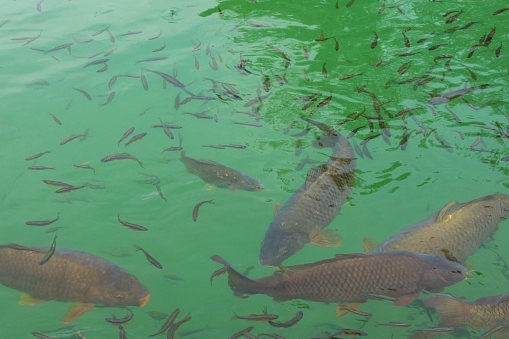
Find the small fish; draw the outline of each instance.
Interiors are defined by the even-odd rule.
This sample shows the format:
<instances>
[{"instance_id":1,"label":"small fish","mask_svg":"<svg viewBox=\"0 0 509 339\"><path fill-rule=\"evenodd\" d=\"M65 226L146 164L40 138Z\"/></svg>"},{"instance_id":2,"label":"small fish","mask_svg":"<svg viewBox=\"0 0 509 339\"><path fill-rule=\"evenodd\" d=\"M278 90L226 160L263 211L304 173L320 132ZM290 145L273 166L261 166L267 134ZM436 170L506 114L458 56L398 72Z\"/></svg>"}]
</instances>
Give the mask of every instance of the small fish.
<instances>
[{"instance_id":1,"label":"small fish","mask_svg":"<svg viewBox=\"0 0 509 339\"><path fill-rule=\"evenodd\" d=\"M72 186L72 185L62 182L55 181L49 180L41 180L45 183L50 186L64 187L68 186Z\"/></svg>"},{"instance_id":2,"label":"small fish","mask_svg":"<svg viewBox=\"0 0 509 339\"><path fill-rule=\"evenodd\" d=\"M145 255L147 259L151 264L157 268L162 269L163 269L163 266L154 258L143 249L140 247L136 245L134 245L134 246L138 252L139 251L141 250ZM137 226L139 226L138 224Z\"/></svg>"},{"instance_id":3,"label":"small fish","mask_svg":"<svg viewBox=\"0 0 509 339\"><path fill-rule=\"evenodd\" d=\"M166 199L163 195L163 194L159 185L157 185L156 188L158 193L162 199L166 201Z\"/></svg>"},{"instance_id":4,"label":"small fish","mask_svg":"<svg viewBox=\"0 0 509 339\"><path fill-rule=\"evenodd\" d=\"M215 204L216 203L212 200L207 200L209 201L203 201L197 204L193 209L192 217L194 222L196 222L199 214L199 208L205 203Z\"/></svg>"},{"instance_id":5,"label":"small fish","mask_svg":"<svg viewBox=\"0 0 509 339\"><path fill-rule=\"evenodd\" d=\"M409 48L411 47L410 42L406 35L403 33L402 34L404 38L405 45L408 49Z\"/></svg>"},{"instance_id":6,"label":"small fish","mask_svg":"<svg viewBox=\"0 0 509 339\"><path fill-rule=\"evenodd\" d=\"M55 116L54 115L50 113L50 114L53 118L57 124L62 125L61 121Z\"/></svg>"},{"instance_id":7,"label":"small fish","mask_svg":"<svg viewBox=\"0 0 509 339\"><path fill-rule=\"evenodd\" d=\"M165 133L169 138L173 140L174 138L173 134L169 128L162 122L161 117L160 120L162 126Z\"/></svg>"},{"instance_id":8,"label":"small fish","mask_svg":"<svg viewBox=\"0 0 509 339\"><path fill-rule=\"evenodd\" d=\"M399 116L403 116L408 113L414 110L421 109L425 109L421 107L415 107L413 108L408 108L401 111L395 114L395 117Z\"/></svg>"},{"instance_id":9,"label":"small fish","mask_svg":"<svg viewBox=\"0 0 509 339\"><path fill-rule=\"evenodd\" d=\"M439 45L435 45L427 49L430 51L434 50L442 46L445 46L449 44L437 44Z\"/></svg>"},{"instance_id":10,"label":"small fish","mask_svg":"<svg viewBox=\"0 0 509 339\"><path fill-rule=\"evenodd\" d=\"M402 75L410 68L412 61L410 61L406 63L401 66L398 70L398 75Z\"/></svg>"},{"instance_id":11,"label":"small fish","mask_svg":"<svg viewBox=\"0 0 509 339\"><path fill-rule=\"evenodd\" d=\"M106 321L110 323L118 326L122 324L124 324L132 320L134 313L133 315L133 311L128 308L127 308L130 313L130 314L123 318L105 318Z\"/></svg>"},{"instance_id":12,"label":"small fish","mask_svg":"<svg viewBox=\"0 0 509 339\"><path fill-rule=\"evenodd\" d=\"M167 338L170 339L176 338L175 337L175 333L183 323L190 321L192 317L191 318L190 313L188 313L184 319L175 323L169 327L167 334Z\"/></svg>"},{"instance_id":13,"label":"small fish","mask_svg":"<svg viewBox=\"0 0 509 339\"><path fill-rule=\"evenodd\" d=\"M246 149L247 147L248 146L240 145L230 144L228 145L220 145L223 147L227 148L242 149Z\"/></svg>"},{"instance_id":14,"label":"small fish","mask_svg":"<svg viewBox=\"0 0 509 339\"><path fill-rule=\"evenodd\" d=\"M221 145L202 145L202 147L208 147L218 149L225 149L225 146Z\"/></svg>"},{"instance_id":15,"label":"small fish","mask_svg":"<svg viewBox=\"0 0 509 339\"><path fill-rule=\"evenodd\" d=\"M32 221L26 222L26 225L37 226L45 226L51 224L55 222L59 219L59 214L58 214L56 219L43 221Z\"/></svg>"},{"instance_id":16,"label":"small fish","mask_svg":"<svg viewBox=\"0 0 509 339\"><path fill-rule=\"evenodd\" d=\"M167 319L160 329L160 330L153 334L148 336L149 337L153 337L163 333L172 325L180 312L180 309L178 308L177 307Z\"/></svg>"},{"instance_id":17,"label":"small fish","mask_svg":"<svg viewBox=\"0 0 509 339\"><path fill-rule=\"evenodd\" d=\"M55 337L51 337L37 332L32 332L32 335L36 337L36 338L43 339L56 339Z\"/></svg>"},{"instance_id":18,"label":"small fish","mask_svg":"<svg viewBox=\"0 0 509 339\"><path fill-rule=\"evenodd\" d=\"M455 327L428 327L430 328L417 329L413 331L415 332L419 332L436 333L444 334L452 332L458 329Z\"/></svg>"},{"instance_id":19,"label":"small fish","mask_svg":"<svg viewBox=\"0 0 509 339\"><path fill-rule=\"evenodd\" d=\"M384 13L383 12L385 9L385 0L384 1L382 7L379 9L378 14Z\"/></svg>"},{"instance_id":20,"label":"small fish","mask_svg":"<svg viewBox=\"0 0 509 339\"><path fill-rule=\"evenodd\" d=\"M106 102L100 105L100 106L104 106L111 102L115 96L115 91L112 91L109 96Z\"/></svg>"},{"instance_id":21,"label":"small fish","mask_svg":"<svg viewBox=\"0 0 509 339\"><path fill-rule=\"evenodd\" d=\"M132 142L136 142L136 141L140 140L148 134L144 132L145 133L141 133L134 136L126 143L124 147L125 147L132 143Z\"/></svg>"},{"instance_id":22,"label":"small fish","mask_svg":"<svg viewBox=\"0 0 509 339\"><path fill-rule=\"evenodd\" d=\"M87 169L92 169L94 172L95 175L95 169L89 165L81 164L74 164L73 166L78 168Z\"/></svg>"},{"instance_id":23,"label":"small fish","mask_svg":"<svg viewBox=\"0 0 509 339\"><path fill-rule=\"evenodd\" d=\"M381 133L369 136L360 143L360 146L363 146L364 145L371 140L375 138L380 136L382 134L379 134Z\"/></svg>"},{"instance_id":24,"label":"small fish","mask_svg":"<svg viewBox=\"0 0 509 339\"><path fill-rule=\"evenodd\" d=\"M42 265L49 261L54 254L56 249L56 244L57 234L55 234L51 247L49 249L40 261L38 265Z\"/></svg>"},{"instance_id":25,"label":"small fish","mask_svg":"<svg viewBox=\"0 0 509 339\"><path fill-rule=\"evenodd\" d=\"M395 56L399 57L403 57L412 56L417 54L421 54L421 52L415 52L411 53L407 53L395 54Z\"/></svg>"},{"instance_id":26,"label":"small fish","mask_svg":"<svg viewBox=\"0 0 509 339\"><path fill-rule=\"evenodd\" d=\"M355 329L342 329L337 332L331 335L333 336L330 337L342 336L343 339L346 335L348 335L352 338L355 336L367 336L369 335L365 332Z\"/></svg>"},{"instance_id":27,"label":"small fish","mask_svg":"<svg viewBox=\"0 0 509 339\"><path fill-rule=\"evenodd\" d=\"M137 61L136 64L144 62L148 62L159 61L168 59L168 57L152 57L154 58L150 58L142 60Z\"/></svg>"},{"instance_id":28,"label":"small fish","mask_svg":"<svg viewBox=\"0 0 509 339\"><path fill-rule=\"evenodd\" d=\"M344 307L343 307L339 305L338 308L338 310L346 311L363 317L371 317L372 315L371 313L359 311L355 309Z\"/></svg>"},{"instance_id":29,"label":"small fish","mask_svg":"<svg viewBox=\"0 0 509 339\"><path fill-rule=\"evenodd\" d=\"M124 221L122 221L118 214L118 220L122 225L127 227L136 231L147 231L148 229L146 227L132 223Z\"/></svg>"},{"instance_id":30,"label":"small fish","mask_svg":"<svg viewBox=\"0 0 509 339\"><path fill-rule=\"evenodd\" d=\"M283 328L288 328L293 326L297 324L303 317L303 313L304 312L300 311L296 313L296 316L289 320L285 322L276 322L268 321L269 324L274 327Z\"/></svg>"},{"instance_id":31,"label":"small fish","mask_svg":"<svg viewBox=\"0 0 509 339\"><path fill-rule=\"evenodd\" d=\"M249 321L259 321L266 322L272 320L278 319L279 317L278 315L263 313L265 314L252 314L248 316L240 316L235 313L232 319L239 319Z\"/></svg>"},{"instance_id":32,"label":"small fish","mask_svg":"<svg viewBox=\"0 0 509 339\"><path fill-rule=\"evenodd\" d=\"M325 67L326 62L324 62L322 66L322 71L325 79L326 77L327 79L327 71Z\"/></svg>"},{"instance_id":33,"label":"small fish","mask_svg":"<svg viewBox=\"0 0 509 339\"><path fill-rule=\"evenodd\" d=\"M213 119L213 117L203 113L195 113L189 112L185 112L183 113L188 114L193 116L199 119Z\"/></svg>"},{"instance_id":34,"label":"small fish","mask_svg":"<svg viewBox=\"0 0 509 339\"><path fill-rule=\"evenodd\" d=\"M378 40L378 36L376 32L374 32L375 36L375 37L372 43L371 44L371 49L373 49L377 46Z\"/></svg>"},{"instance_id":35,"label":"small fish","mask_svg":"<svg viewBox=\"0 0 509 339\"><path fill-rule=\"evenodd\" d=\"M245 22L250 25L256 27L260 28L264 28L271 27L271 25L270 24L266 24L264 23L251 21L244 19Z\"/></svg>"},{"instance_id":36,"label":"small fish","mask_svg":"<svg viewBox=\"0 0 509 339\"><path fill-rule=\"evenodd\" d=\"M233 124L246 125L246 126L257 127L263 127L263 125L250 122L233 122Z\"/></svg>"},{"instance_id":37,"label":"small fish","mask_svg":"<svg viewBox=\"0 0 509 339\"><path fill-rule=\"evenodd\" d=\"M509 8L505 8L498 10L493 13L493 16L498 15L504 12L504 11L508 11L509 9Z\"/></svg>"},{"instance_id":38,"label":"small fish","mask_svg":"<svg viewBox=\"0 0 509 339\"><path fill-rule=\"evenodd\" d=\"M85 187L85 185L81 185L83 186L69 186L63 187L54 192L56 193L68 193L68 192L81 189Z\"/></svg>"},{"instance_id":39,"label":"small fish","mask_svg":"<svg viewBox=\"0 0 509 339\"><path fill-rule=\"evenodd\" d=\"M77 138L81 137L85 137L88 135L84 134L79 134L81 135L72 135L64 139L60 144L61 145L63 145Z\"/></svg>"},{"instance_id":40,"label":"small fish","mask_svg":"<svg viewBox=\"0 0 509 339\"><path fill-rule=\"evenodd\" d=\"M45 230L45 233L51 233L57 231L59 229L64 228L61 226L55 226L57 227L52 227Z\"/></svg>"},{"instance_id":41,"label":"small fish","mask_svg":"<svg viewBox=\"0 0 509 339\"><path fill-rule=\"evenodd\" d=\"M46 170L50 169L55 170L55 168L51 168L43 166L31 166L26 169L33 170Z\"/></svg>"},{"instance_id":42,"label":"small fish","mask_svg":"<svg viewBox=\"0 0 509 339\"><path fill-rule=\"evenodd\" d=\"M412 326L411 324L402 322L389 322L387 323L376 323L376 326L385 326L394 327L403 328Z\"/></svg>"},{"instance_id":43,"label":"small fish","mask_svg":"<svg viewBox=\"0 0 509 339\"><path fill-rule=\"evenodd\" d=\"M359 73L361 74L352 74L344 76L339 78L339 80L344 80L351 79L351 78L363 75L363 73Z\"/></svg>"},{"instance_id":44,"label":"small fish","mask_svg":"<svg viewBox=\"0 0 509 339\"><path fill-rule=\"evenodd\" d=\"M28 161L33 160L38 158L44 155L45 154L49 153L52 151L48 151L40 153L39 153L35 155L29 157L24 160Z\"/></svg>"},{"instance_id":45,"label":"small fish","mask_svg":"<svg viewBox=\"0 0 509 339\"><path fill-rule=\"evenodd\" d=\"M502 42L499 47L496 49L495 54L498 59L500 56L501 51L502 47Z\"/></svg>"},{"instance_id":46,"label":"small fish","mask_svg":"<svg viewBox=\"0 0 509 339\"><path fill-rule=\"evenodd\" d=\"M133 127L131 128L125 132L121 138L118 142L118 147L121 141L122 141L132 134L135 129L135 127Z\"/></svg>"}]
</instances>

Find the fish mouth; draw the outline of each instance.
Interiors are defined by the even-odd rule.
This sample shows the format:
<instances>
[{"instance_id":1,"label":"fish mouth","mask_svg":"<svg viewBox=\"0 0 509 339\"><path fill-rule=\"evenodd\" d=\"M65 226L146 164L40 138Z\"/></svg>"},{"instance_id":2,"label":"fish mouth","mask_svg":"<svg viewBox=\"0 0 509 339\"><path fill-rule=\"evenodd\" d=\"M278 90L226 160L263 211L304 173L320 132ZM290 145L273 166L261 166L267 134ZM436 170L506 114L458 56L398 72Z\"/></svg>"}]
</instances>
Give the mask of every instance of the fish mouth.
<instances>
[{"instance_id":1,"label":"fish mouth","mask_svg":"<svg viewBox=\"0 0 509 339\"><path fill-rule=\"evenodd\" d=\"M267 267L275 268L279 268L278 267L277 265L272 265L263 263L261 259L258 260L259 264L259 265Z\"/></svg>"},{"instance_id":2,"label":"fish mouth","mask_svg":"<svg viewBox=\"0 0 509 339\"><path fill-rule=\"evenodd\" d=\"M138 302L138 307L144 307L147 303L148 305L148 303L150 299L150 294L147 294L146 296L139 299Z\"/></svg>"}]
</instances>

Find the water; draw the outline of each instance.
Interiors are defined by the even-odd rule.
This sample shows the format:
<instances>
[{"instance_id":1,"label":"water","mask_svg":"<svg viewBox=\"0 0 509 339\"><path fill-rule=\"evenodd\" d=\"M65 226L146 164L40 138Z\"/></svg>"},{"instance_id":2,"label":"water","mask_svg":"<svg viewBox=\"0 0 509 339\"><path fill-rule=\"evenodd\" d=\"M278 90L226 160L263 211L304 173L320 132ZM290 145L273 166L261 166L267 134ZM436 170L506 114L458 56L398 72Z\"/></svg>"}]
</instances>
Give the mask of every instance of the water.
<instances>
[{"instance_id":1,"label":"water","mask_svg":"<svg viewBox=\"0 0 509 339\"><path fill-rule=\"evenodd\" d=\"M359 157L354 192L330 227L341 234L346 242L338 249L324 249L308 245L284 263L289 265L316 261L341 253L362 252L361 238L368 235L381 241L408 224L421 220L453 200L465 201L507 189L507 164L498 160L507 154L507 143L494 132L474 125L507 127L508 58L504 46L498 59L494 52L507 38L509 11L493 17L492 13L506 5L504 1L401 2L402 15L391 0L380 15L381 2L356 0L348 9L344 0L335 9L335 1L306 2L284 1L208 1L150 2L48 0L38 3L34 1L5 1L2 7L0 70L2 74L0 127L2 175L0 198L3 243L50 246L54 233L44 233L46 227L60 226L57 245L99 254L134 273L151 290L151 303L135 312L134 319L126 329L129 338L141 338L156 332L163 321L150 318L148 311L171 313L177 307L194 317L180 331L204 329L188 338L225 338L251 324L231 319L233 312L242 315L261 312L262 307L289 320L299 309L305 312L299 327L277 331L265 323L256 323L253 333L275 333L291 338L308 338L335 332L339 328L359 328L377 337L407 336L410 330L374 327L375 322L400 321L413 323L411 329L433 325L421 307L403 308L372 300L360 308L375 315L369 320L353 315L335 320L335 305L297 300L277 303L262 294L243 299L235 298L222 275L209 287L210 274L220 267L208 258L218 253L241 271L254 264L250 277L263 277L274 271L257 265L260 244L272 217L272 204L285 201L304 181L309 164L301 172L294 169L304 157L326 162L331 152L310 147L320 131L314 127L302 138L303 152L297 158L294 154L297 137L291 137L308 126L298 118L314 112L311 118L335 126L351 113L366 110L366 116L376 117L370 96L356 90L366 84L392 115L406 108L425 107L412 112L430 134L416 134L420 126L407 114L407 125L400 118L386 119L391 129L390 147L380 136L366 144L374 160ZM31 331L48 332L56 337L70 337L78 329L89 338L112 338L119 330L103 320L113 313L122 317L126 310L97 308L79 318L67 332L50 333L63 326L58 320L67 311L68 303L47 302L33 307L18 305L19 292L2 286L2 337L31 338ZM479 297L507 292L497 255L508 259L509 251L503 244L509 232L503 223L499 232L469 260L479 274L444 291L471 301ZM265 185L263 192L230 192L224 189L203 190L204 182L186 172L177 152L160 152L166 148L178 145L178 133L184 136L183 146L189 157L211 159L253 176ZM175 96L180 93L180 102L189 96L151 72L144 72L149 87L146 92L139 78L119 77L109 89L111 77L129 74L139 76L145 68L173 75L174 66L179 80L194 94L213 96L208 78L234 85L243 101L193 101L174 110ZM424 105L429 97L425 92L440 93L487 83L491 86L464 96L480 110L473 110L460 97L447 105L462 121L460 125L443 106L435 106L437 117ZM100 158L125 151L117 140L132 126L136 134L147 132L147 136L124 149L139 158L145 168L130 160L101 163ZM243 104L255 98L264 78L262 72L271 78L270 96L259 105L260 121L233 111L249 111ZM326 108L302 110L304 104L293 98L318 93L327 98L331 90L334 98ZM60 195L41 181L47 179L88 186L80 190ZM412 85L385 84L421 76L433 65L432 82L415 90ZM496 33L489 48L481 47L468 59L469 48L496 25ZM152 128L160 119L183 127L173 131L177 138L170 141L161 129ZM419 38L473 21L480 21L468 29L437 35L419 44ZM134 243L144 248L165 267L161 272L148 263L142 253L134 252ZM192 222L191 213L195 203L214 198L216 205L203 205L197 222ZM54 219L59 212L61 217L54 225L39 228L25 225L25 221ZM119 224L118 213L122 219L148 227L149 232L135 232ZM373 133L364 127L351 139L358 143L380 130L375 120ZM152 179L141 173L156 175L167 202L160 198L154 185L139 182ZM203 148L208 144L236 144L248 146L244 150ZM444 12L464 9L458 20L446 26ZM367 122L362 118L343 125L344 135ZM87 138L59 146L60 141L71 135L87 133ZM481 131L482 142L478 147L496 153L477 152L469 149ZM198 119L182 112L205 112L219 120ZM236 68L241 54L251 75L242 75ZM405 128L411 133L405 152L399 144ZM451 145L451 153L434 138L433 129ZM325 37L335 36L340 46L336 52L334 39L316 43L322 30ZM98 72L105 64L84 66L101 58L109 59L105 72ZM266 44L280 48L291 61L285 70L286 60ZM452 55L449 72L445 60L433 61L438 55ZM397 76L400 65L413 61L405 75ZM132 255L120 258L109 253L120 248ZM37 160L25 161L27 157L45 151L52 151ZM49 166L56 170L30 171L27 166ZM218 65L216 71L206 51L208 44ZM262 128L238 125L232 122L262 123ZM91 164L97 171L75 168L74 164ZM65 48L47 53L43 52L71 42L70 52ZM244 19L271 25L263 28L247 24ZM406 34L412 47L407 48L401 32L412 25ZM410 57L394 57L395 53L422 52ZM170 273L185 279L177 282L164 277ZM28 40L12 40L21 37L34 37L41 36L23 47ZM272 72L288 80L281 87ZM339 77L360 73L364 75L340 81ZM155 56L168 59L135 63ZM375 31L379 38L377 47L371 49ZM90 101L73 87L84 90L92 97ZM437 44L448 44L432 51L426 49ZM102 107L114 90L114 100ZM303 46L309 51L309 60L305 60ZM287 135L284 128L296 121ZM470 330L472 338L483 332ZM473 81L467 67L478 77ZM63 123L59 126L49 112ZM304 80L304 69L311 80ZM382 58L383 66L374 67ZM328 77L323 75L324 62Z\"/></svg>"}]
</instances>

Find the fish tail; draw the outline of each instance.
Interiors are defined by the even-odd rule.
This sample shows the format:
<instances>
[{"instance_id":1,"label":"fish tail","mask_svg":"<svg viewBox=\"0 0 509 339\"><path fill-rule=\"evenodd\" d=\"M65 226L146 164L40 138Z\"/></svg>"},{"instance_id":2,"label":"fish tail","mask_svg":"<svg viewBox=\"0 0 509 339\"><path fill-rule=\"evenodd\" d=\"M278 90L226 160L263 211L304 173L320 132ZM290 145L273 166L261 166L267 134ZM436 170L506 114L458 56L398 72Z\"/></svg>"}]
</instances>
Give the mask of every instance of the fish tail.
<instances>
[{"instance_id":1,"label":"fish tail","mask_svg":"<svg viewBox=\"0 0 509 339\"><path fill-rule=\"evenodd\" d=\"M142 248L135 244L132 245L135 247L136 251L138 251L142 250Z\"/></svg>"},{"instance_id":2,"label":"fish tail","mask_svg":"<svg viewBox=\"0 0 509 339\"><path fill-rule=\"evenodd\" d=\"M230 287L233 291L235 296L241 297L245 294L254 294L258 293L257 283L253 280L242 274L232 267L230 263L225 260L217 255L213 255L211 258L212 260L222 264L228 266L228 271L227 269L228 277L228 283Z\"/></svg>"},{"instance_id":3,"label":"fish tail","mask_svg":"<svg viewBox=\"0 0 509 339\"><path fill-rule=\"evenodd\" d=\"M458 299L454 298L449 295L435 294L423 300L425 306L433 308L439 313L441 321L440 326L445 326L460 327L465 325L463 319L467 312L468 312L469 306L468 302Z\"/></svg>"}]
</instances>

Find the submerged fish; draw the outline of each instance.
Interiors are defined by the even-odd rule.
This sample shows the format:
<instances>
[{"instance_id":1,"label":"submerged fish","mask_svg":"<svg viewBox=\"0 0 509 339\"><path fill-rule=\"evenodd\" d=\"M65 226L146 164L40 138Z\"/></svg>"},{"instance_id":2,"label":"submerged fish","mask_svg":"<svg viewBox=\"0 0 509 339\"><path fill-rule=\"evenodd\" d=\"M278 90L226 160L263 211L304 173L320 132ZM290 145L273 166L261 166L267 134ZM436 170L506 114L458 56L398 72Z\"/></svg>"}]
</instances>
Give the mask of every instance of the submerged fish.
<instances>
[{"instance_id":1,"label":"submerged fish","mask_svg":"<svg viewBox=\"0 0 509 339\"><path fill-rule=\"evenodd\" d=\"M14 244L0 245L0 283L8 287L24 292L19 304L36 304L51 300L69 302L79 302L60 320L69 323L75 321L80 315L92 309L95 304L109 307L132 306L143 306L148 302L150 293L146 287L140 283L136 277L127 273L124 269L101 257L80 250L59 248L55 250L51 260L43 265L38 265L44 255L48 251L49 247L32 247Z\"/></svg>"},{"instance_id":2,"label":"submerged fish","mask_svg":"<svg viewBox=\"0 0 509 339\"><path fill-rule=\"evenodd\" d=\"M431 98L427 101L427 104L433 105L437 105L447 103L451 101L456 98L460 97L466 94L479 89L483 89L489 86L489 84L484 84L478 86L467 88L462 89L449 92L438 95Z\"/></svg>"},{"instance_id":3,"label":"submerged fish","mask_svg":"<svg viewBox=\"0 0 509 339\"><path fill-rule=\"evenodd\" d=\"M425 306L433 308L440 314L441 321L439 326L452 326L456 327L469 326L474 329L485 328L493 328L500 325L509 326L509 292L494 296L482 297L473 302L469 302L459 299L454 298L448 295L435 294L423 300Z\"/></svg>"},{"instance_id":4,"label":"submerged fish","mask_svg":"<svg viewBox=\"0 0 509 339\"><path fill-rule=\"evenodd\" d=\"M367 238L363 239L366 251L380 252L396 250L407 250L421 253L434 254L445 256L452 256L462 263L479 248L483 242L497 230L501 218L509 217L509 195L498 193L485 196L463 203L455 201L450 202L437 212L425 219L404 228L388 238L380 245L375 247L374 240Z\"/></svg>"},{"instance_id":5,"label":"submerged fish","mask_svg":"<svg viewBox=\"0 0 509 339\"><path fill-rule=\"evenodd\" d=\"M434 289L448 286L466 279L466 268L457 263L448 260L436 255L424 254L406 251L392 251L388 252L363 254L339 254L334 258L307 264L287 267L283 272L277 271L271 276L253 280L236 271L228 262L216 255L210 258L228 267L228 282L235 295L240 297L249 294L265 294L272 297L277 301L300 299L321 302L339 302L362 303L371 297L366 293L377 294L382 293L387 296L397 298L393 304L397 306L404 306L418 298L423 289Z\"/></svg>"},{"instance_id":6,"label":"submerged fish","mask_svg":"<svg viewBox=\"0 0 509 339\"><path fill-rule=\"evenodd\" d=\"M142 168L143 168L143 166L141 162L134 156L131 155L127 153L121 153L119 154L113 154L105 157L101 159L101 162L108 162L116 160L123 160L128 159L137 161Z\"/></svg>"},{"instance_id":7,"label":"submerged fish","mask_svg":"<svg viewBox=\"0 0 509 339\"><path fill-rule=\"evenodd\" d=\"M181 154L181 160L185 165L188 171L193 174L198 176L207 183L220 188L228 188L232 191L239 190L260 192L265 187L258 181L234 169L210 160L201 159L199 160L187 157L183 151Z\"/></svg>"},{"instance_id":8,"label":"submerged fish","mask_svg":"<svg viewBox=\"0 0 509 339\"><path fill-rule=\"evenodd\" d=\"M339 132L335 138L332 155L326 164L310 168L307 174L306 182L293 194L287 202L278 209L274 209L275 215L266 233L262 243L259 258L260 264L266 266L277 266L308 243L323 247L336 247L342 243L342 238L331 230L321 231L331 223L340 211L341 207L346 201L352 190L355 180L356 161L353 149L348 141Z\"/></svg>"}]
</instances>

